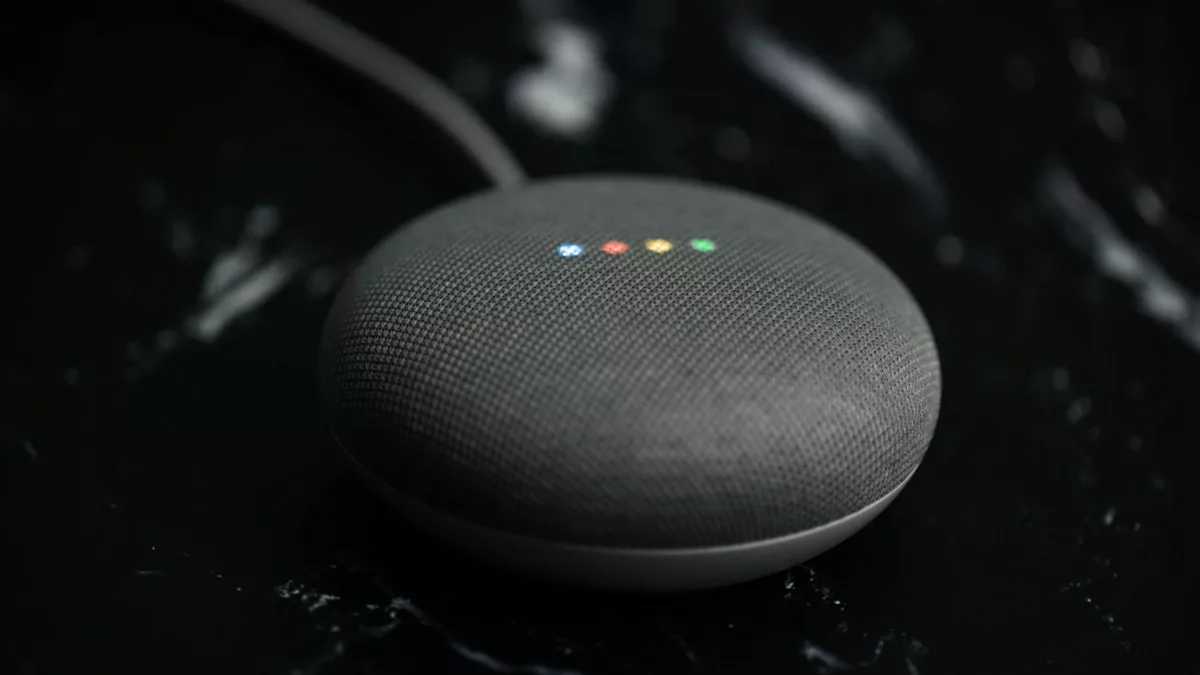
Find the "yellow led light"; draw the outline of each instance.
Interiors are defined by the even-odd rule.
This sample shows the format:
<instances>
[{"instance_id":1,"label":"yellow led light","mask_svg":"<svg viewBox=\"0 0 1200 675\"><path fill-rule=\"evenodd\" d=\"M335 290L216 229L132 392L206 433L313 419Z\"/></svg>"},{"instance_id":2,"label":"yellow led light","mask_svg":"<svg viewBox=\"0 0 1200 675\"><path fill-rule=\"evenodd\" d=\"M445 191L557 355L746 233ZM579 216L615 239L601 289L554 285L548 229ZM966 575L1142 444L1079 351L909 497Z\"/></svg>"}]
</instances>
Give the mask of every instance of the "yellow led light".
<instances>
[{"instance_id":1,"label":"yellow led light","mask_svg":"<svg viewBox=\"0 0 1200 675\"><path fill-rule=\"evenodd\" d=\"M645 247L650 251L661 254L671 250L673 245L668 241L663 239L653 239L645 241Z\"/></svg>"}]
</instances>

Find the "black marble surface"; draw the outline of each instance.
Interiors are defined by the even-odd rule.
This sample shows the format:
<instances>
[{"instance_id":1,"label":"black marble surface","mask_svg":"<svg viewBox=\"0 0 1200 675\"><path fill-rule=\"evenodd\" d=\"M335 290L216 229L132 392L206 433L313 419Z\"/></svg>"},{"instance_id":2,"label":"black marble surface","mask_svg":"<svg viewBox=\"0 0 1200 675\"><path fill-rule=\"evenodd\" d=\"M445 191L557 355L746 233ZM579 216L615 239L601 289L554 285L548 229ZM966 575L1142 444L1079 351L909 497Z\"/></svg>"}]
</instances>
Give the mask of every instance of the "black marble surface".
<instances>
[{"instance_id":1,"label":"black marble surface","mask_svg":"<svg viewBox=\"0 0 1200 675\"><path fill-rule=\"evenodd\" d=\"M718 3L435 3L408 12L361 0L336 8L453 84L499 130L534 176L609 170L690 176L752 189L823 216L872 248L905 279L927 312L939 340L946 378L942 421L924 466L894 505L862 534L804 566L733 589L669 597L624 597L548 589L475 567L413 533L372 502L341 465L317 423L314 377L317 331L336 283L376 239L427 208L486 186L448 141L409 110L319 57L224 7L199 3L41 8L4 19L1 107L6 325L0 368L4 481L5 673L516 673L536 675L655 673L1200 673L1196 658L1196 425L1200 363L1200 250L1189 71L1196 58L1182 16L1129 9L1089 16L1063 1L1035 15L956 13L938 4L841 10L776 3L731 9Z\"/></svg>"}]
</instances>

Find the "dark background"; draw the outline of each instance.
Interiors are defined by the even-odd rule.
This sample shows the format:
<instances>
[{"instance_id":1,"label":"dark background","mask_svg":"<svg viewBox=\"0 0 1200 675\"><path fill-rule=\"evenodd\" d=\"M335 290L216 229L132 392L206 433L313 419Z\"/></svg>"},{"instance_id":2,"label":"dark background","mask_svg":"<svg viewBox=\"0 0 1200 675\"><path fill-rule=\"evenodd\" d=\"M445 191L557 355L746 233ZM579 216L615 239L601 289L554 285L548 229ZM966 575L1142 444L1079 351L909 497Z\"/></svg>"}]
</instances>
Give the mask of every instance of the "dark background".
<instances>
[{"instance_id":1,"label":"dark background","mask_svg":"<svg viewBox=\"0 0 1200 675\"><path fill-rule=\"evenodd\" d=\"M252 20L215 3L121 3L100 7L30 5L4 10L0 105L5 325L0 349L0 440L3 444L4 673L747 673L1196 673L1195 493L1197 386L1200 382L1200 216L1189 74L1197 57L1184 14L1150 6L1092 13L1063 1L1033 13L951 9L941 3L789 9L794 3L527 3L444 0L404 11L362 0L328 5L451 83L499 131L534 177L588 171L690 176L751 189L824 217L874 250L909 284L936 330L946 378L941 423L923 467L896 503L861 535L804 566L736 588L672 597L618 597L544 588L477 568L416 535L365 496L320 432L315 399L315 340L333 288L374 241L427 208L487 186L452 143L403 104ZM610 90L588 134L566 137L513 101L523 77L552 60L536 39L555 24L591 35ZM835 92L804 102L814 74ZM213 317L237 306L228 324Z\"/></svg>"}]
</instances>

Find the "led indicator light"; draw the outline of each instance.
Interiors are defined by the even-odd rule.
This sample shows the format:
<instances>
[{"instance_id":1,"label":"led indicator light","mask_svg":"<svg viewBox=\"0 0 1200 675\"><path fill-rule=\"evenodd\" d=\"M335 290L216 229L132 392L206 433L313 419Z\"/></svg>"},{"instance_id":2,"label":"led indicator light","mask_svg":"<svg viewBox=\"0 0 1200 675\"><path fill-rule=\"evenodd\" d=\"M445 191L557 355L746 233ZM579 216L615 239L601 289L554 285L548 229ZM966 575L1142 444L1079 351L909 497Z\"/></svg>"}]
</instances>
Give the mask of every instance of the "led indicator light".
<instances>
[{"instance_id":1,"label":"led indicator light","mask_svg":"<svg viewBox=\"0 0 1200 675\"><path fill-rule=\"evenodd\" d=\"M645 242L645 247L650 251L661 254L671 250L672 246L670 242L663 239L652 239Z\"/></svg>"},{"instance_id":2,"label":"led indicator light","mask_svg":"<svg viewBox=\"0 0 1200 675\"><path fill-rule=\"evenodd\" d=\"M614 240L604 243L601 250L611 255L617 255L625 253L629 248L627 244L623 242Z\"/></svg>"},{"instance_id":3,"label":"led indicator light","mask_svg":"<svg viewBox=\"0 0 1200 675\"><path fill-rule=\"evenodd\" d=\"M565 243L558 246L557 251L560 256L565 257L578 257L582 255L584 251L583 247L581 245L573 243Z\"/></svg>"},{"instance_id":4,"label":"led indicator light","mask_svg":"<svg viewBox=\"0 0 1200 675\"><path fill-rule=\"evenodd\" d=\"M701 252L711 252L716 248L714 242L709 239L693 239L690 243L692 248Z\"/></svg>"}]
</instances>

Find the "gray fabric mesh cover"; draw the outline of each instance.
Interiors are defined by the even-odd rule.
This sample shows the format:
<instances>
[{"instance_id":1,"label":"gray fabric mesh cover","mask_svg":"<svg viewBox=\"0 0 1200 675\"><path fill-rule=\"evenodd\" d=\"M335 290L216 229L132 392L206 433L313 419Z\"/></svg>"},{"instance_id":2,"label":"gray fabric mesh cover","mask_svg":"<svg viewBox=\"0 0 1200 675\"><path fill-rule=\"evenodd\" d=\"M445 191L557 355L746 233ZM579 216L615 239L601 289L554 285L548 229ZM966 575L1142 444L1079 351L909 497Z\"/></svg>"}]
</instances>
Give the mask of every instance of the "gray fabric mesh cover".
<instances>
[{"instance_id":1,"label":"gray fabric mesh cover","mask_svg":"<svg viewBox=\"0 0 1200 675\"><path fill-rule=\"evenodd\" d=\"M321 359L322 401L332 430L357 460L412 499L467 521L553 541L632 548L695 547L741 543L795 533L851 514L887 494L916 468L932 437L940 402L940 368L931 332L918 306L896 277L861 246L817 221L767 200L726 189L672 181L592 178L551 181L517 191L470 197L419 218L380 243L342 290L326 324ZM583 244L585 255L566 259L555 252L562 241ZM599 245L614 238L631 244L624 255L605 255ZM656 255L641 244L652 237L674 242L671 252ZM703 254L686 245L692 237L710 237L718 248Z\"/></svg>"}]
</instances>

